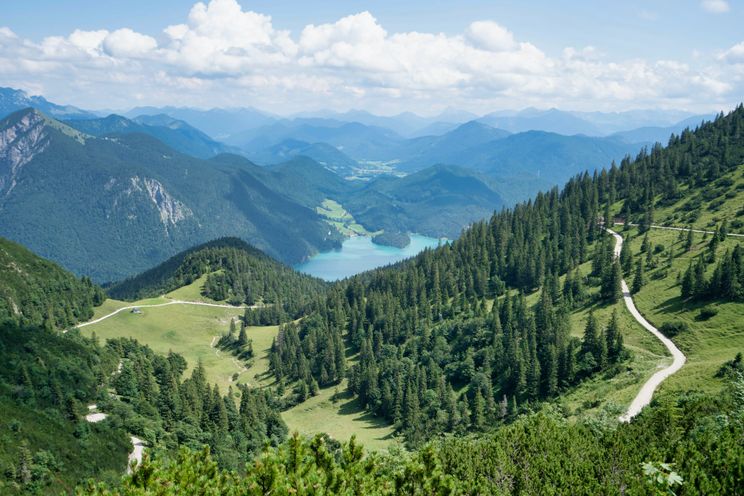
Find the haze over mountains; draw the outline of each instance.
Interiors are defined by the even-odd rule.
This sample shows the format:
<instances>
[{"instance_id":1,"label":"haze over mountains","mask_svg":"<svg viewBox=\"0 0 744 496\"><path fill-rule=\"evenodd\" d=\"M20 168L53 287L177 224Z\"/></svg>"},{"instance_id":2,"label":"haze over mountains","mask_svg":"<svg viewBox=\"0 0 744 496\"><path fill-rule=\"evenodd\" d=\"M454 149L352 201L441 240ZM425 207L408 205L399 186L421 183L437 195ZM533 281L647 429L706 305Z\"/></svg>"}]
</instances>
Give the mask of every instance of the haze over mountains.
<instances>
[{"instance_id":1,"label":"haze over mountains","mask_svg":"<svg viewBox=\"0 0 744 496\"><path fill-rule=\"evenodd\" d=\"M362 111L312 113L284 118L248 108L202 110L182 108L137 108L123 115L101 115L6 88L0 94L0 233L99 282L125 277L157 263L179 251L220 236L237 235L285 263L296 263L315 253L337 247L343 238L316 210L326 198L340 203L367 231L408 232L456 238L464 227L502 208L562 182L578 172L606 166L702 119L679 112L576 113L551 109L493 113L481 117L452 109L430 118L409 113L381 117ZM149 240L132 248L127 241L135 238ZM45 228L51 221L58 229Z\"/></svg>"}]
</instances>

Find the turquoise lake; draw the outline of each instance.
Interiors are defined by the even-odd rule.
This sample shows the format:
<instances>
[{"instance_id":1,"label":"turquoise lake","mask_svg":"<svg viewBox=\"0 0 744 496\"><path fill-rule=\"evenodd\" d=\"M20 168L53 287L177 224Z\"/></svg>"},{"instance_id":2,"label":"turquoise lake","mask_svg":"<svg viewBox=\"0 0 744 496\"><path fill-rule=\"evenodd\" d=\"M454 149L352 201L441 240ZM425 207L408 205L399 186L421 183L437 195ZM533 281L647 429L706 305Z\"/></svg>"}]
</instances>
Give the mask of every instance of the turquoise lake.
<instances>
[{"instance_id":1,"label":"turquoise lake","mask_svg":"<svg viewBox=\"0 0 744 496\"><path fill-rule=\"evenodd\" d=\"M378 245L372 242L370 237L359 236L350 238L344 241L341 249L317 254L305 262L294 266L295 270L329 281L333 281L341 279L369 270L394 263L413 256L427 248L437 247L440 243L440 239L411 234L411 244L402 249L393 247Z\"/></svg>"}]
</instances>

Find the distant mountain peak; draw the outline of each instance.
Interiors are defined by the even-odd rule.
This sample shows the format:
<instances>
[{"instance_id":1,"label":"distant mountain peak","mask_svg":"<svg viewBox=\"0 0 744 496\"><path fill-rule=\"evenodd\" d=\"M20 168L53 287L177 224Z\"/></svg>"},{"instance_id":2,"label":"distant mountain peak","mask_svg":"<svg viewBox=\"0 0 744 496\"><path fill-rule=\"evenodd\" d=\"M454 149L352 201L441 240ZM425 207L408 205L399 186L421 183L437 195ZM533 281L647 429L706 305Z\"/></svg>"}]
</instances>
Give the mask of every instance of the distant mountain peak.
<instances>
[{"instance_id":1,"label":"distant mountain peak","mask_svg":"<svg viewBox=\"0 0 744 496\"><path fill-rule=\"evenodd\" d=\"M5 87L0 87L0 117L4 117L16 111L31 107L41 111L55 118L62 119L83 119L96 117L94 114L70 105L60 105L50 102L41 96L30 96L23 90Z\"/></svg>"},{"instance_id":2,"label":"distant mountain peak","mask_svg":"<svg viewBox=\"0 0 744 496\"><path fill-rule=\"evenodd\" d=\"M19 174L23 167L31 161L36 156L44 151L48 145L48 140L44 130L46 117L35 109L26 109L15 113L0 122L0 196L4 197L8 195L16 185Z\"/></svg>"}]
</instances>

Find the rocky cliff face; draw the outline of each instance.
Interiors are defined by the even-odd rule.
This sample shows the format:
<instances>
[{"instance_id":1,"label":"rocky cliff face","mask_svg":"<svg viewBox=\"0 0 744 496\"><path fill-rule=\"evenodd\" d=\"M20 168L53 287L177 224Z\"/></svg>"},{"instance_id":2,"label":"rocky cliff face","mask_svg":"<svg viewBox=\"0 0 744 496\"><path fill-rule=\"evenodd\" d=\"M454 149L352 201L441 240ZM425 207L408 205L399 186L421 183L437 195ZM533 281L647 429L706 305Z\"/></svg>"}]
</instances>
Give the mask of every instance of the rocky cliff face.
<instances>
[{"instance_id":1,"label":"rocky cliff face","mask_svg":"<svg viewBox=\"0 0 744 496\"><path fill-rule=\"evenodd\" d=\"M12 125L0 130L0 195L5 196L15 187L17 178L22 167L31 161L34 157L43 152L48 144L47 136L45 132L45 117L38 112L34 111L23 115Z\"/></svg>"},{"instance_id":2,"label":"rocky cliff face","mask_svg":"<svg viewBox=\"0 0 744 496\"><path fill-rule=\"evenodd\" d=\"M161 182L151 178L142 178L135 176L130 179L131 187L128 191L134 192L134 191L146 193L147 196L159 213L161 221L166 229L170 226L174 226L179 222L193 216L193 212L184 204L173 197L165 188Z\"/></svg>"}]
</instances>

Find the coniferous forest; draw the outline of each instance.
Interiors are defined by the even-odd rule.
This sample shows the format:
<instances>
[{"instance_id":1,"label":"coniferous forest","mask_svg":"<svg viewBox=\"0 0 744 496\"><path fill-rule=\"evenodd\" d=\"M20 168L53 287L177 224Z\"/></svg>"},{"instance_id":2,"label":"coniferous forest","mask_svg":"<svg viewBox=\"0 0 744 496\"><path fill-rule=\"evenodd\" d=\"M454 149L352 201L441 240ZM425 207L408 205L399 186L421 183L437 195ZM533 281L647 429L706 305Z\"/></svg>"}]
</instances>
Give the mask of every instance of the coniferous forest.
<instances>
[{"instance_id":1,"label":"coniferous forest","mask_svg":"<svg viewBox=\"0 0 744 496\"><path fill-rule=\"evenodd\" d=\"M472 225L459 239L436 250L428 250L406 263L356 276L331 288L326 298L300 326L286 325L272 348L271 365L278 382L297 381L295 401L302 401L310 390L342 379L334 360L346 345L359 357L347 373L349 390L371 411L395 424L413 447L437 433L479 431L514 417L523 405L550 398L596 372L613 368L626 355L615 316L603 328L590 316L582 339L569 337L569 312L585 300L588 286L597 286L600 301L615 302L620 298L621 264L627 253L615 261L612 254L613 240L600 228L603 220L617 217L638 223L642 231L653 223L654 207L679 200L679 188L684 184L696 189L712 183L744 161L744 106L679 136L672 136L666 148L658 145L604 171L582 174L569 181L562 190L556 188L514 208L497 213L490 220ZM740 293L741 259L739 247L721 260L710 281L694 280L689 296L731 299ZM576 268L585 261L592 261L592 273L584 278ZM525 295L538 291L537 304L527 305ZM713 245L720 236L720 232L710 239Z\"/></svg>"},{"instance_id":2,"label":"coniferous forest","mask_svg":"<svg viewBox=\"0 0 744 496\"><path fill-rule=\"evenodd\" d=\"M0 15L0 496L744 496L744 29L744 0L585 2L299 1L199 0L114 2L36 0L3 2Z\"/></svg>"},{"instance_id":3,"label":"coniferous forest","mask_svg":"<svg viewBox=\"0 0 744 496\"><path fill-rule=\"evenodd\" d=\"M718 396L693 391L655 403L631 423L611 426L589 419L569 423L550 400L595 376L611 377L634 352L625 346L617 312L601 322L589 311L580 338L572 331L571 313L588 305L610 305L621 299L621 278L633 276L633 292L641 291L648 271L660 264L646 234L637 260L625 245L617 260L603 225L618 218L646 233L654 222L654 210L680 200L679 189L698 190L714 184L744 161L744 106L652 149L607 170L577 175L567 183L471 226L456 240L391 267L376 269L331 285L293 272L237 239L223 239L192 249L137 277L109 287L110 294L133 299L162 294L204 277L202 297L252 306L218 343L219 348L247 361L255 357L245 326L282 323L267 356L276 387L254 388L237 384L226 391L208 383L203 363L189 364L179 353L160 354L130 338L101 340L59 330L89 318L105 297L101 289L7 241L2 245L7 267L22 267L28 277L5 276L1 355L9 366L0 371L1 403L12 423L2 434L2 488L15 493L77 488L78 494L392 494L538 494L548 487L557 494L646 494L673 490L685 494L737 494L743 476L744 380L739 359L720 369L727 388ZM406 444L386 454L368 454L354 441L290 436L279 412L342 383L369 413L392 424ZM706 301L740 301L743 275L740 245L716 258L717 244L724 241L728 227L724 222L707 242L709 246L680 278L682 298ZM130 434L148 439L148 460L131 476L120 480ZM111 418L94 424L83 418L92 404ZM95 473L98 481L82 482Z\"/></svg>"},{"instance_id":4,"label":"coniferous forest","mask_svg":"<svg viewBox=\"0 0 744 496\"><path fill-rule=\"evenodd\" d=\"M106 290L112 297L131 300L157 296L192 283L201 276L208 275L201 294L216 301L225 301L235 305L268 305L274 308L262 311L269 319L278 322L285 313L293 317L299 315L307 303L326 289L323 281L298 273L269 257L260 251L237 238L222 238L193 248L177 255L160 265L137 276L111 286Z\"/></svg>"}]
</instances>

